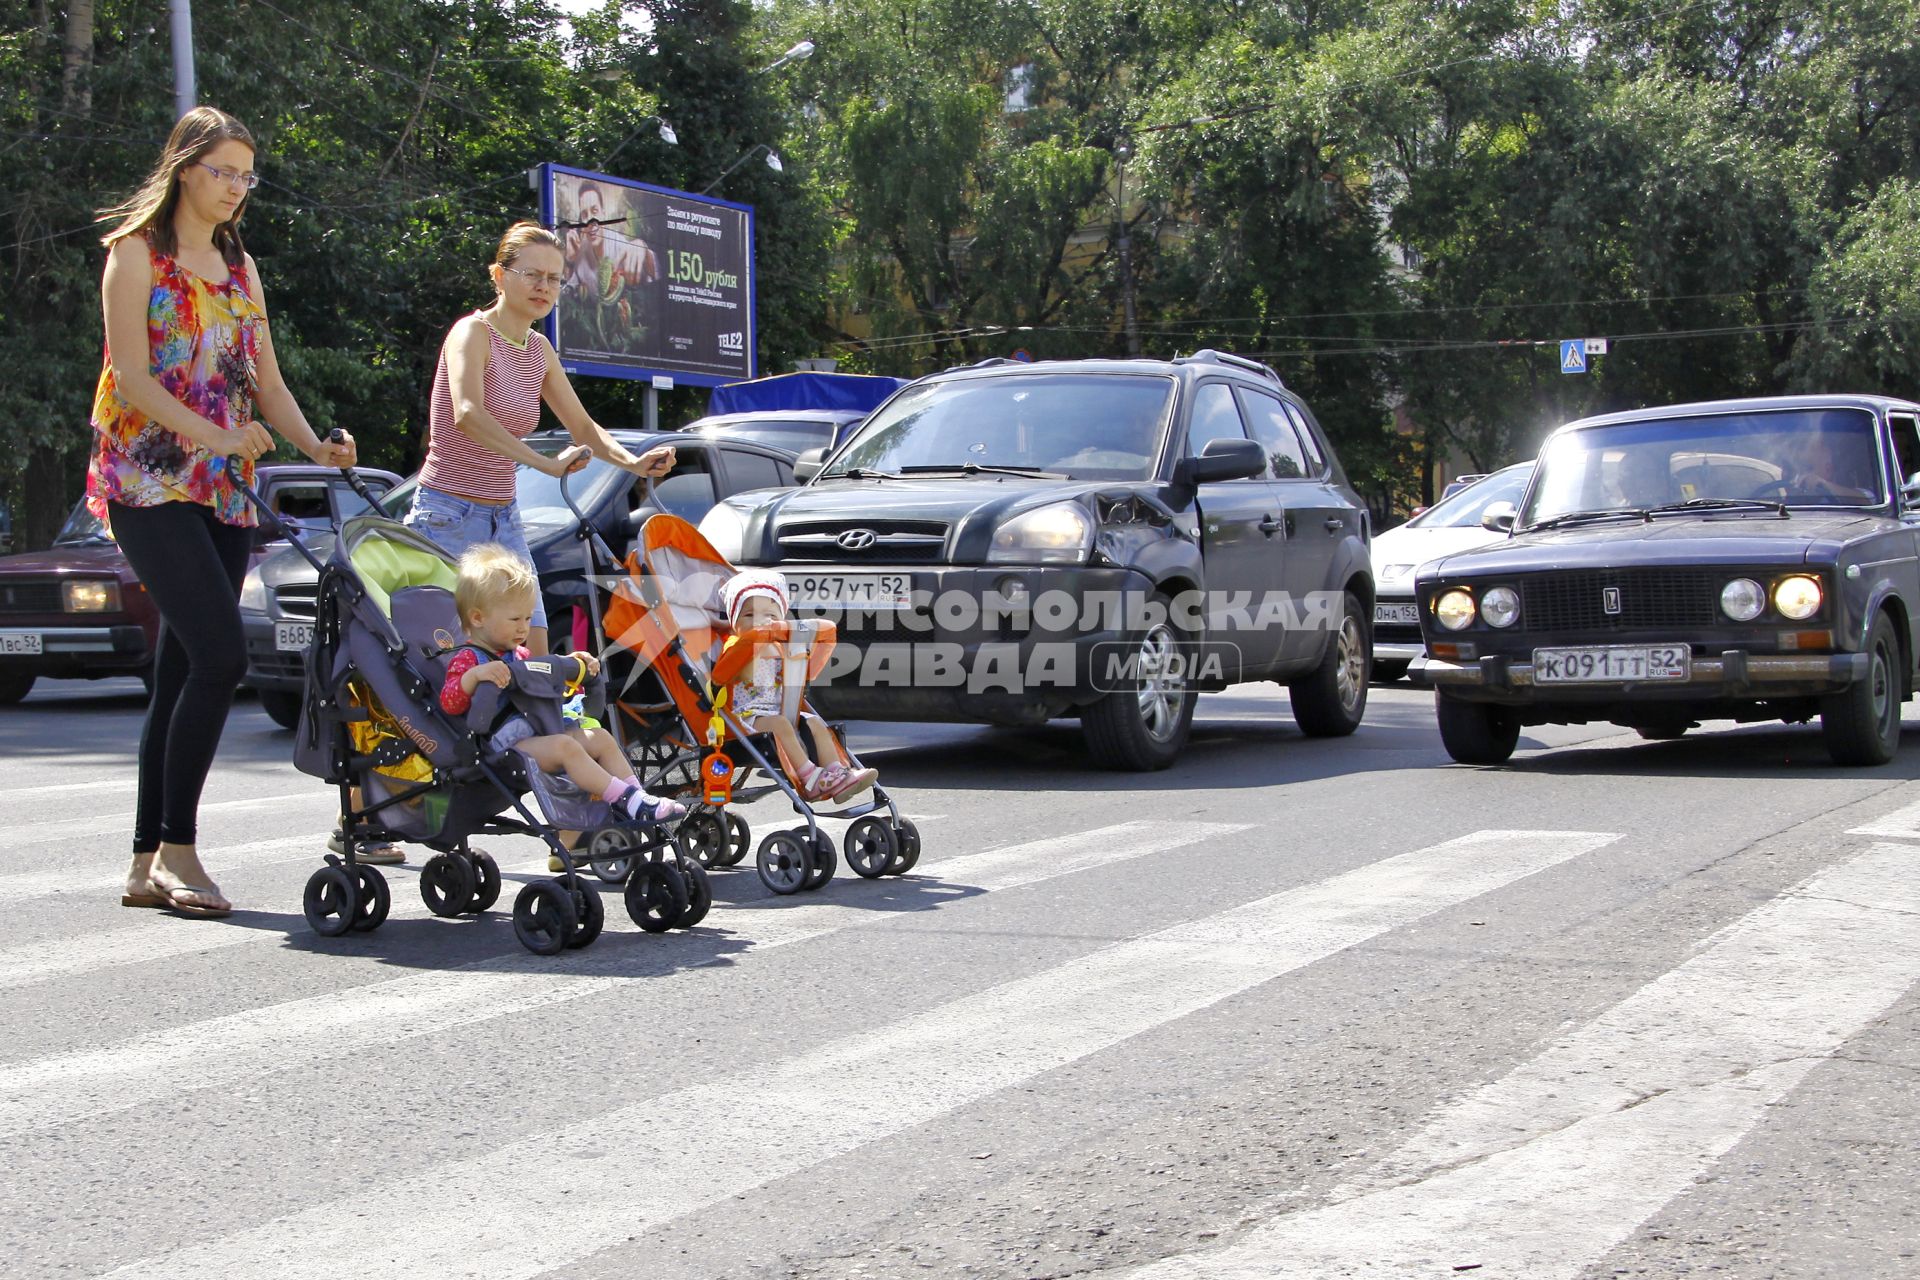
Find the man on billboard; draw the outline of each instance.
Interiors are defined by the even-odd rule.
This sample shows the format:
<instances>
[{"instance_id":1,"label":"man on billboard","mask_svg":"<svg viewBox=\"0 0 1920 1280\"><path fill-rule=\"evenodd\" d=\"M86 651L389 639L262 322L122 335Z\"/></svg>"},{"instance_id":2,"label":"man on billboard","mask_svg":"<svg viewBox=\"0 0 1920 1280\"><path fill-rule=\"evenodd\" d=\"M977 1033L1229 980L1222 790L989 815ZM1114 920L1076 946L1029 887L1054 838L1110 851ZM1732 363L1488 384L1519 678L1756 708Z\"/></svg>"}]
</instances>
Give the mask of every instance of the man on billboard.
<instances>
[{"instance_id":1,"label":"man on billboard","mask_svg":"<svg viewBox=\"0 0 1920 1280\"><path fill-rule=\"evenodd\" d=\"M620 356L640 350L654 317L643 288L660 280L659 257L644 239L638 238L618 189L606 190L590 180L575 178L572 225L565 233L566 301L560 318L568 333L565 346L572 350Z\"/></svg>"}]
</instances>

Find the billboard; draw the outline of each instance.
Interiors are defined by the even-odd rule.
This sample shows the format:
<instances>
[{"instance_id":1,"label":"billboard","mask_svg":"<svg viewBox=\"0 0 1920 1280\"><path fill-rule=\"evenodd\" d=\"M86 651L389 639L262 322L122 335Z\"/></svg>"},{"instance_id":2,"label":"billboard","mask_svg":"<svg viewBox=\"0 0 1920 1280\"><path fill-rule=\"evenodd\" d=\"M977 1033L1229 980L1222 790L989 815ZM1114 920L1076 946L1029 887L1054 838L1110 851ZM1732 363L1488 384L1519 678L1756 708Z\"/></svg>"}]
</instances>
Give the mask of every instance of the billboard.
<instances>
[{"instance_id":1,"label":"billboard","mask_svg":"<svg viewBox=\"0 0 1920 1280\"><path fill-rule=\"evenodd\" d=\"M667 376L679 384L714 386L753 377L755 342L752 207L553 164L538 168L542 222L555 229L565 247L565 283L544 328L568 373L639 379Z\"/></svg>"}]
</instances>

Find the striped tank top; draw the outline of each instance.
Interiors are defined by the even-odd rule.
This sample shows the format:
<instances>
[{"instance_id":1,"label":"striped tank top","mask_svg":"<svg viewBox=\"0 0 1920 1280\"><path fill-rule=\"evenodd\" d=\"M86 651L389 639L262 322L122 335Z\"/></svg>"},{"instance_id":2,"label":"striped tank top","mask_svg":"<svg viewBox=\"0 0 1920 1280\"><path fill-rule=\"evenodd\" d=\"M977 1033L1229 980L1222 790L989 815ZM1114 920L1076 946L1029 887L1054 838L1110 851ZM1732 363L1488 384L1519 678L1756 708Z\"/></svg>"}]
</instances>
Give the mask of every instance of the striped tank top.
<instances>
[{"instance_id":1,"label":"striped tank top","mask_svg":"<svg viewBox=\"0 0 1920 1280\"><path fill-rule=\"evenodd\" d=\"M446 350L443 343L435 374L430 408L428 449L420 480L423 486L459 497L495 502L511 501L515 495L515 462L477 443L456 426ZM546 348L531 332L524 348L512 344L482 318L490 342L484 377L484 407L515 438L526 437L539 422L542 385L548 371Z\"/></svg>"}]
</instances>

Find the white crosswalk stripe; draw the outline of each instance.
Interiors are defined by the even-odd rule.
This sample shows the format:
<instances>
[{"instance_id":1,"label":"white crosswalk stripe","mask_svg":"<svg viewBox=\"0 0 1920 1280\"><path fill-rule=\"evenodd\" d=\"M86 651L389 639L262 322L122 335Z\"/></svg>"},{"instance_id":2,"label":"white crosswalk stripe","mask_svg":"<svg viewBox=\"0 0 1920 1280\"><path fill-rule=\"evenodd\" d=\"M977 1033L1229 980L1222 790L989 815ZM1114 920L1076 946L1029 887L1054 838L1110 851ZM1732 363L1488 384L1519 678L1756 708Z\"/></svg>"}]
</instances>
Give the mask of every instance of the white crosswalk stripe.
<instances>
[{"instance_id":1,"label":"white crosswalk stripe","mask_svg":"<svg viewBox=\"0 0 1920 1280\"><path fill-rule=\"evenodd\" d=\"M611 937L570 959L569 972L555 972L552 960L523 953L494 957L455 969L417 974L160 1031L100 1048L0 1066L0 1132L42 1129L140 1105L139 1081L152 1072L171 1072L205 1087L246 1079L297 1064L350 1055L356 1051L553 1006L659 976L684 963L684 950L670 936L618 946ZM1148 820L922 864L946 883L991 891L1008 889L1233 835L1248 829L1245 825ZM886 922L893 913L877 913L828 898L802 898L727 909L709 919L709 925L738 931L752 953Z\"/></svg>"},{"instance_id":2,"label":"white crosswalk stripe","mask_svg":"<svg viewBox=\"0 0 1920 1280\"><path fill-rule=\"evenodd\" d=\"M526 1278L554 1269L734 1195L910 1129L1323 959L1581 856L1619 839L1609 832L1488 831L1397 857L1122 943L813 1051L762 1066L747 1089L733 1081L693 1086L469 1159L410 1174L403 1185L364 1187L361 1194L124 1267L114 1276L280 1278L324 1256L330 1271L361 1276ZM653 1149L645 1161L611 1160L592 1169L593 1195L570 1200L565 1232L533 1236L526 1226L550 1212L550 1188L582 1179L578 1154L604 1133L635 1130L671 1114L682 1142ZM841 1078L889 1081L886 1106L848 1109L817 1106L817 1080ZM91 1071L5 1077L8 1098L58 1099L77 1085L96 1093ZM0 1115L0 1126L29 1118L18 1109Z\"/></svg>"},{"instance_id":3,"label":"white crosswalk stripe","mask_svg":"<svg viewBox=\"0 0 1920 1280\"><path fill-rule=\"evenodd\" d=\"M1443 1274L1470 1265L1475 1276L1538 1280L1577 1276L1730 1150L1773 1105L1920 979L1920 866L1911 847L1880 844L1796 888L1723 931L1705 949L1509 1075L1442 1111L1422 1132L1367 1175L1336 1190L1331 1205L1286 1216L1225 1248L1127 1271L1128 1280L1243 1280Z\"/></svg>"}]
</instances>

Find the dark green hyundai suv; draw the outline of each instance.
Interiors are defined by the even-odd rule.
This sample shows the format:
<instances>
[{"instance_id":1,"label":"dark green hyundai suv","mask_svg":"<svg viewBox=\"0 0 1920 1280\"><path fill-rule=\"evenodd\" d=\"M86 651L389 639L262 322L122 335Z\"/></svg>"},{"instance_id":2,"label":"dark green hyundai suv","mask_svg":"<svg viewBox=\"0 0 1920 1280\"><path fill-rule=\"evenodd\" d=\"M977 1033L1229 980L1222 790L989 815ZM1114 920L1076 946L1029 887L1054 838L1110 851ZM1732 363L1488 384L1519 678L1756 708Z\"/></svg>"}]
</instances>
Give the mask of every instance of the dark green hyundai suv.
<instances>
[{"instance_id":1,"label":"dark green hyundai suv","mask_svg":"<svg viewBox=\"0 0 1920 1280\"><path fill-rule=\"evenodd\" d=\"M796 610L836 620L840 643L813 697L825 714L852 718L1029 725L1077 715L1095 761L1110 768L1155 769L1171 764L1187 738L1196 694L1250 680L1287 685L1295 721L1309 735L1347 735L1361 723L1368 685L1372 601L1368 517L1307 407L1263 364L1206 350L1177 360L993 361L935 374L899 390L836 452L801 455L802 489L729 499L700 526L721 552L739 564L779 566L787 577Z\"/></svg>"}]
</instances>

